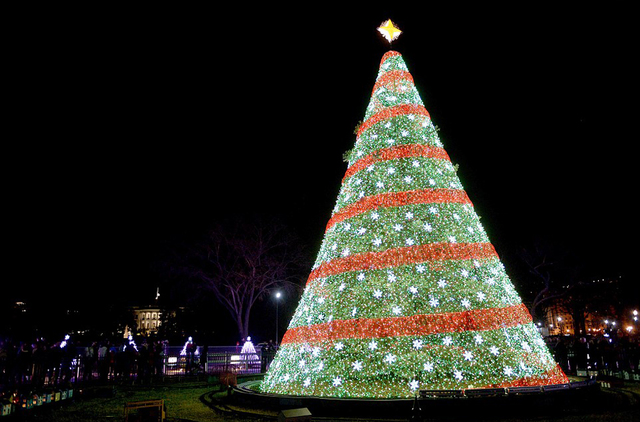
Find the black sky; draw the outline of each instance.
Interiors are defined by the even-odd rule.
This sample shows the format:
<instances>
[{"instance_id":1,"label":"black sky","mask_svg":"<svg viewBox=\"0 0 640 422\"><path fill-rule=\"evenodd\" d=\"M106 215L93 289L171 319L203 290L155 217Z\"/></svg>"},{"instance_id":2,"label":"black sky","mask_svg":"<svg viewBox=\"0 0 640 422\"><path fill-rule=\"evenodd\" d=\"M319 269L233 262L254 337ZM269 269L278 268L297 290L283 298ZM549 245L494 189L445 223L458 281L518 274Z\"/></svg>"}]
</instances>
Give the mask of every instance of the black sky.
<instances>
[{"instance_id":1,"label":"black sky","mask_svg":"<svg viewBox=\"0 0 640 422\"><path fill-rule=\"evenodd\" d=\"M625 5L547 7L534 3L503 8L482 6L448 8L431 6L375 9L371 6L351 12L325 7L292 9L273 5L202 9L173 8L149 10L134 20L123 11L118 18L94 25L95 14L65 25L32 23L14 33L5 56L10 110L4 148L5 220L7 297L24 298L36 294L47 300L75 300L96 287L104 293L91 300L108 301L121 296L153 297L157 280L147 269L163 243L192 236L223 217L244 213L278 215L297 231L311 250L317 251L346 167L341 155L354 145L353 127L363 118L382 56L388 47L374 28L389 17L405 32L393 46L402 54L453 162L459 164L460 178L500 256L508 257L537 238L571 252L591 277L634 276L636 225L631 213L634 195L638 84L636 27Z\"/></svg>"}]
</instances>

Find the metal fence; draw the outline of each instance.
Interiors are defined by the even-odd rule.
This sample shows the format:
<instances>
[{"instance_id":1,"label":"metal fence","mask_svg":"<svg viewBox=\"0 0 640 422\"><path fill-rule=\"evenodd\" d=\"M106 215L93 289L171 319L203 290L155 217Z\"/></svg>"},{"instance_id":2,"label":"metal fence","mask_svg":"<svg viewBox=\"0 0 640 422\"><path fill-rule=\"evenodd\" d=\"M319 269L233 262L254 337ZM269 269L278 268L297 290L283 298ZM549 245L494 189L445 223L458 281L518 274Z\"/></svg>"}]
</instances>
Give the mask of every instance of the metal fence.
<instances>
[{"instance_id":1,"label":"metal fence","mask_svg":"<svg viewBox=\"0 0 640 422\"><path fill-rule=\"evenodd\" d=\"M251 374L265 372L275 355L275 350L265 349L259 346L255 348L255 353L242 353L241 347L233 346L226 346L204 347L198 346L193 354L185 354L180 347L169 347L165 348L164 364L162 373L166 376L201 374L219 374L223 372L232 372L240 374Z\"/></svg>"},{"instance_id":2,"label":"metal fence","mask_svg":"<svg viewBox=\"0 0 640 422\"><path fill-rule=\"evenodd\" d=\"M65 384L73 384L81 381L146 380L162 377L201 375L217 375L227 372L238 374L255 374L265 372L275 355L275 350L256 347L255 353L243 353L240 347L233 346L225 347L213 347L199 346L187 354L182 347L165 346L161 352L150 358L147 354L138 352L126 352L119 350L103 358L91 358L83 356L83 348L79 348L60 361L36 361L17 363L0 360L0 387L23 385L44 386L53 386Z\"/></svg>"}]
</instances>

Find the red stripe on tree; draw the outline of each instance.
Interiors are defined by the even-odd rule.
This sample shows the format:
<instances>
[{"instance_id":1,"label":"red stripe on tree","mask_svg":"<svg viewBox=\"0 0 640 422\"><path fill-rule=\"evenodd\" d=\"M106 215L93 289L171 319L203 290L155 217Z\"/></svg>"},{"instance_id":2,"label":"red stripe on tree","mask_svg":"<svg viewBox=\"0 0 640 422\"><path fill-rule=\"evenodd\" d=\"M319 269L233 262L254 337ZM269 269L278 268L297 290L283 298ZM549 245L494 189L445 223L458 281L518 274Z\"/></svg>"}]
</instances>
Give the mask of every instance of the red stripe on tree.
<instances>
[{"instance_id":1,"label":"red stripe on tree","mask_svg":"<svg viewBox=\"0 0 640 422\"><path fill-rule=\"evenodd\" d=\"M472 204L464 190L454 189L425 189L423 190L413 190L409 191L384 193L362 198L352 204L345 206L333 215L327 224L326 231L336 224L347 219L377 208L381 207L385 208L416 204L435 203L453 203Z\"/></svg>"},{"instance_id":2,"label":"red stripe on tree","mask_svg":"<svg viewBox=\"0 0 640 422\"><path fill-rule=\"evenodd\" d=\"M342 181L343 182L357 172L360 171L377 162L385 161L410 157L423 157L440 159L450 161L449 156L443 148L421 144L409 144L382 149L374 152L360 159L348 168Z\"/></svg>"},{"instance_id":3,"label":"red stripe on tree","mask_svg":"<svg viewBox=\"0 0 640 422\"><path fill-rule=\"evenodd\" d=\"M359 137L362 132L379 122L403 115L416 114L424 115L430 117L429 113L423 105L405 104L395 106L384 109L372 116L363 123L358 130L357 137Z\"/></svg>"},{"instance_id":4,"label":"red stripe on tree","mask_svg":"<svg viewBox=\"0 0 640 422\"><path fill-rule=\"evenodd\" d=\"M315 279L350 271L381 269L390 267L430 261L458 260L481 259L499 257L491 243L433 243L431 244L417 245L386 250L379 252L370 252L338 258L324 263L310 273L307 284Z\"/></svg>"},{"instance_id":5,"label":"red stripe on tree","mask_svg":"<svg viewBox=\"0 0 640 422\"><path fill-rule=\"evenodd\" d=\"M281 344L295 343L316 344L341 339L365 339L407 336L422 336L470 331L484 331L516 326L529 323L532 319L525 305L520 304L501 308L493 308L436 314L425 314L401 317L377 318L363 318L344 320L334 320L330 322L315 325L294 327L288 329Z\"/></svg>"},{"instance_id":6,"label":"red stripe on tree","mask_svg":"<svg viewBox=\"0 0 640 422\"><path fill-rule=\"evenodd\" d=\"M411 84L415 84L412 75L408 71L398 70L393 70L384 73L378 77L375 83L374 87L372 91L372 96L380 86L384 86L386 89L397 90L396 85L399 82L408 82Z\"/></svg>"}]
</instances>

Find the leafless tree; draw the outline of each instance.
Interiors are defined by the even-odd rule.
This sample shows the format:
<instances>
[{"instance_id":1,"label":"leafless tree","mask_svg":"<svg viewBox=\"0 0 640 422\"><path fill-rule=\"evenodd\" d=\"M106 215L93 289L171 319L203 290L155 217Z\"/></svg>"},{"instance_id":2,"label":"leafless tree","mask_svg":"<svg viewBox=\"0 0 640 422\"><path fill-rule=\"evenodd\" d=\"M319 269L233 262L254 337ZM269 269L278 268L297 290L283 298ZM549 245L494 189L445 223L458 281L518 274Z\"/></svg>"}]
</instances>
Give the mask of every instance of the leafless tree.
<instances>
[{"instance_id":1,"label":"leafless tree","mask_svg":"<svg viewBox=\"0 0 640 422\"><path fill-rule=\"evenodd\" d=\"M300 287L304 271L308 271L306 258L296 237L281 223L275 221L265 222L253 220L220 224L207 232L206 236L191 249L188 259L187 272L191 278L197 280L200 292L211 293L227 309L235 322L241 338L246 338L249 332L250 312L256 302L275 289Z\"/></svg>"},{"instance_id":2,"label":"leafless tree","mask_svg":"<svg viewBox=\"0 0 640 422\"><path fill-rule=\"evenodd\" d=\"M537 244L528 249L523 249L520 254L520 258L525 265L529 274L533 276L528 284L528 290L530 294L528 304L529 310L534 320L537 319L538 309L543 308L551 303L555 300L565 296L579 284L574 280L575 271L571 271L562 263L563 259L557 256L549 248L542 245Z\"/></svg>"}]
</instances>

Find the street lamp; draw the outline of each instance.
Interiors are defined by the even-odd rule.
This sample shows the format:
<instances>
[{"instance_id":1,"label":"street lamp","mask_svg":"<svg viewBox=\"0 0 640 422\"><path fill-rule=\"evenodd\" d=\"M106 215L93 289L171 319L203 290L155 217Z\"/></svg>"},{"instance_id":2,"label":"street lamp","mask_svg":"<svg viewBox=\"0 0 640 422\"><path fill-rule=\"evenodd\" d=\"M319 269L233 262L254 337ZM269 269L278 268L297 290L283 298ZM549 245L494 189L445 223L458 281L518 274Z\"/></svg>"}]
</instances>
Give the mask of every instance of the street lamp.
<instances>
[{"instance_id":1,"label":"street lamp","mask_svg":"<svg viewBox=\"0 0 640 422\"><path fill-rule=\"evenodd\" d=\"M558 316L557 318L559 335L561 335L563 334L563 330L564 324L561 322L563 321L562 317Z\"/></svg>"},{"instance_id":2,"label":"street lamp","mask_svg":"<svg viewBox=\"0 0 640 422\"><path fill-rule=\"evenodd\" d=\"M275 337L275 341L276 347L278 344L278 338L279 333L278 330L278 325L279 305L279 300L281 296L281 292L277 291L275 295L276 307L276 324Z\"/></svg>"}]
</instances>

